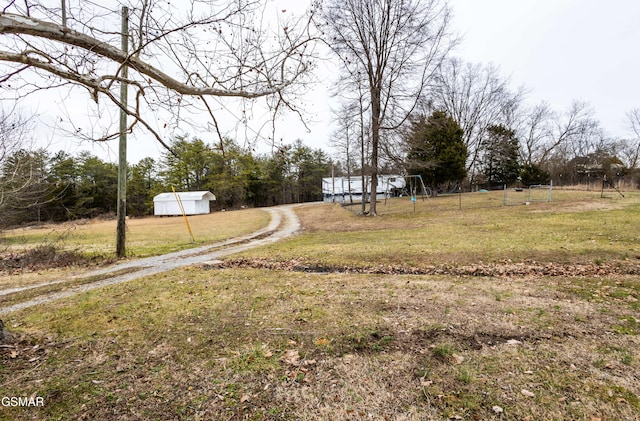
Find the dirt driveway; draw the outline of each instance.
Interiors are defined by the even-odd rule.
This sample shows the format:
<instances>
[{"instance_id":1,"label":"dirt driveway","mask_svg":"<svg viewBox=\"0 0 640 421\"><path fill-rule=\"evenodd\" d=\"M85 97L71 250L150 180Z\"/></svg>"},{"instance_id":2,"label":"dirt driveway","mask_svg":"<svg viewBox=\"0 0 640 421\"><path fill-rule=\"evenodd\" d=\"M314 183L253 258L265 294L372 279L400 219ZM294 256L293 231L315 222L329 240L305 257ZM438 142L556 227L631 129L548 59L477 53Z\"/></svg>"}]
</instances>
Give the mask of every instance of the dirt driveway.
<instances>
[{"instance_id":1,"label":"dirt driveway","mask_svg":"<svg viewBox=\"0 0 640 421\"><path fill-rule=\"evenodd\" d=\"M275 242L294 234L300 229L300 222L293 209L296 205L289 205L264 209L271 215L271 220L267 227L253 233L243 236L234 238L218 243L142 259L132 260L87 273L82 278L99 278L99 280L63 290L58 292L41 295L32 299L5 307L0 307L0 315L67 297L98 288L124 282L186 266L210 262L214 262L222 257ZM67 279L42 283L25 287L8 289L0 291L0 297L19 292L69 282Z\"/></svg>"}]
</instances>

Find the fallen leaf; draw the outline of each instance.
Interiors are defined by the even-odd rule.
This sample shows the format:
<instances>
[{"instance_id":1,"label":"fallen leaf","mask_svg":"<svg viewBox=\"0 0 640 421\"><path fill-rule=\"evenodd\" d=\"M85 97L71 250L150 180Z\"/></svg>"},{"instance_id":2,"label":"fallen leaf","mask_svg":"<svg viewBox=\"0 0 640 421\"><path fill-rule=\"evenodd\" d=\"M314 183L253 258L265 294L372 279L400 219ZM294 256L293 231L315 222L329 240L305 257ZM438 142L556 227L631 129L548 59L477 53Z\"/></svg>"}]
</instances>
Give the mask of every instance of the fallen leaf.
<instances>
[{"instance_id":1,"label":"fallen leaf","mask_svg":"<svg viewBox=\"0 0 640 421\"><path fill-rule=\"evenodd\" d=\"M246 402L250 400L250 395L246 394L245 394L241 397L240 402L242 403Z\"/></svg>"},{"instance_id":2,"label":"fallen leaf","mask_svg":"<svg viewBox=\"0 0 640 421\"><path fill-rule=\"evenodd\" d=\"M300 359L299 352L296 350L287 350L283 355L281 358L282 361L288 364L296 366L300 364Z\"/></svg>"},{"instance_id":3,"label":"fallen leaf","mask_svg":"<svg viewBox=\"0 0 640 421\"><path fill-rule=\"evenodd\" d=\"M521 394L528 397L535 397L535 394L529 390L523 389L522 391L521 389Z\"/></svg>"}]
</instances>

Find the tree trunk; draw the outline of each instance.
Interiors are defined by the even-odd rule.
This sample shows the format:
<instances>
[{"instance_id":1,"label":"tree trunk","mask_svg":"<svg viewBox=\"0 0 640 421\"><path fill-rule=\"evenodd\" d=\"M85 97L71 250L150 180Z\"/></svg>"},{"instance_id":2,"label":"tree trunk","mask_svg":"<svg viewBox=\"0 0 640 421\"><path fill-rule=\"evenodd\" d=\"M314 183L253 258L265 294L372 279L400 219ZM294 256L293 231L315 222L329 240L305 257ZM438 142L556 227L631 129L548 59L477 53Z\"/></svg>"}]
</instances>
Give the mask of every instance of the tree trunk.
<instances>
[{"instance_id":1,"label":"tree trunk","mask_svg":"<svg viewBox=\"0 0 640 421\"><path fill-rule=\"evenodd\" d=\"M377 216L377 208L376 203L378 176L378 154L379 146L380 126L381 104L381 96L379 87L373 87L371 90L372 118L371 127L372 144L371 161L370 207L368 215Z\"/></svg>"},{"instance_id":2,"label":"tree trunk","mask_svg":"<svg viewBox=\"0 0 640 421\"><path fill-rule=\"evenodd\" d=\"M0 344L9 344L14 342L15 340L14 336L7 330L6 329L4 324L2 320L0 320Z\"/></svg>"}]
</instances>

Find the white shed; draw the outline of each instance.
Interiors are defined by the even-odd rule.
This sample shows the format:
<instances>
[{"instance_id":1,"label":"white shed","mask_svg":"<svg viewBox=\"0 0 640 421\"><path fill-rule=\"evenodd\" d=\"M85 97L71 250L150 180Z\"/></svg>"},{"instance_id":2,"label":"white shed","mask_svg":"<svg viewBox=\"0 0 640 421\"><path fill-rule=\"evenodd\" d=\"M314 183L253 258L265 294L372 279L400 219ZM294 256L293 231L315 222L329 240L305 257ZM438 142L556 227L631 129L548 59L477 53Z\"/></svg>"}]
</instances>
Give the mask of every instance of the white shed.
<instances>
[{"instance_id":1,"label":"white shed","mask_svg":"<svg viewBox=\"0 0 640 421\"><path fill-rule=\"evenodd\" d=\"M210 214L210 209L209 202L216 200L215 195L208 191L194 191L192 192L173 192L157 194L154 198L154 215L158 216L175 215L182 215L180 207L176 198L177 194L187 215L206 214Z\"/></svg>"}]
</instances>

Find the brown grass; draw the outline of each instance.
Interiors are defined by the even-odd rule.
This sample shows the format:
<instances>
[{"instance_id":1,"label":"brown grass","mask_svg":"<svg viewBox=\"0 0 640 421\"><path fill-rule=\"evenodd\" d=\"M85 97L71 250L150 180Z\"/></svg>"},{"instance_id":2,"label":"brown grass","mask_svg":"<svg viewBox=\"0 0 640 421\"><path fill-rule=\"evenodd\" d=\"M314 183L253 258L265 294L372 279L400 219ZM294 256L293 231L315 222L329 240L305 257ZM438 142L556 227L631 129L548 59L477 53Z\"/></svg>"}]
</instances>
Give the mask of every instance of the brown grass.
<instances>
[{"instance_id":1,"label":"brown grass","mask_svg":"<svg viewBox=\"0 0 640 421\"><path fill-rule=\"evenodd\" d=\"M206 215L189 215L188 220L194 234L196 243L192 242L186 225L182 217L152 217L127 219L127 255L138 257L159 254L223 240L256 231L268 224L269 217L267 213L259 209L247 209L237 211L217 212ZM18 251L42 244L54 244L69 250L80 250L85 253L106 254L115 254L116 220L95 219L57 224L46 224L42 226L19 228L3 232L0 238L0 244L5 244L6 252Z\"/></svg>"},{"instance_id":2,"label":"brown grass","mask_svg":"<svg viewBox=\"0 0 640 421\"><path fill-rule=\"evenodd\" d=\"M97 219L92 221L85 220L60 224L45 224L41 226L20 228L3 232L0 237L0 288L12 288L55 281L62 279L69 281L82 276L98 266L112 263L115 259L115 231L116 221L112 220ZM127 258L145 257L213 243L257 231L269 223L269 214L259 209L248 209L238 211L220 212L204 215L189 216L189 219L196 241L192 243L183 219L179 217L152 217L127 220Z\"/></svg>"},{"instance_id":3,"label":"brown grass","mask_svg":"<svg viewBox=\"0 0 640 421\"><path fill-rule=\"evenodd\" d=\"M638 305L640 282L631 278L602 279L540 278L456 278L424 276L314 274L278 271L185 269L47 305L39 310L15 313L6 320L9 328L22 333L24 340L13 348L2 348L2 395L36 395L46 397L45 409L11 409L10 419L69 417L75 419L312 419L475 419L633 419L640 410L638 374L640 370ZM493 407L498 406L505 412L498 415Z\"/></svg>"},{"instance_id":4,"label":"brown grass","mask_svg":"<svg viewBox=\"0 0 640 421\"><path fill-rule=\"evenodd\" d=\"M302 235L241 257L275 264L261 269L189 267L93 292L4 316L8 328L21 337L19 343L0 348L0 396L44 396L45 408L3 408L0 419L63 419L386 420L634 420L640 412L640 280L615 269L637 266L637 219L637 200L600 202L589 198L511 209L480 207L460 212L453 203L432 201L432 206L444 208L414 213L400 202L378 218L360 218L344 209L329 205L299 208L305 231ZM371 259L392 252L394 261L410 268L414 257L399 245L404 241L465 224L498 243L509 243L501 229L507 219L546 221L558 235L547 242L554 251L580 239L599 253L585 256L582 249L570 249L551 264L549 272L500 270L523 263L496 260L491 254L501 249L476 243L474 252L492 272L454 271L474 261L463 251L452 250L454 228L438 250L444 255L459 253L463 260L443 259L451 270L443 275L414 275L303 271L323 268L343 250L334 237L359 250L340 263L366 269ZM582 272L553 271L555 266L571 269L572 261L588 263L590 269ZM520 241L527 231L511 232L513 242ZM390 232L400 239L386 242Z\"/></svg>"},{"instance_id":5,"label":"brown grass","mask_svg":"<svg viewBox=\"0 0 640 421\"><path fill-rule=\"evenodd\" d=\"M636 194L621 198L602 199L591 192L563 192L555 194L553 203L541 203L528 206L501 206L501 193L474 193L463 197L462 202L474 207L460 210L458 199L454 196L436 198L420 204L415 212L409 199L397 199L388 201L387 205L379 203L379 217L360 217L348 209L335 204L301 208L298 212L304 228L304 234L284 243L243 253L244 258L287 262L295 260L307 266L335 269L381 266L398 266L410 269L415 267L427 273L432 266L451 266L534 262L572 264L613 263L635 264L640 256L640 230L635 217L640 209L640 196Z\"/></svg>"}]
</instances>

